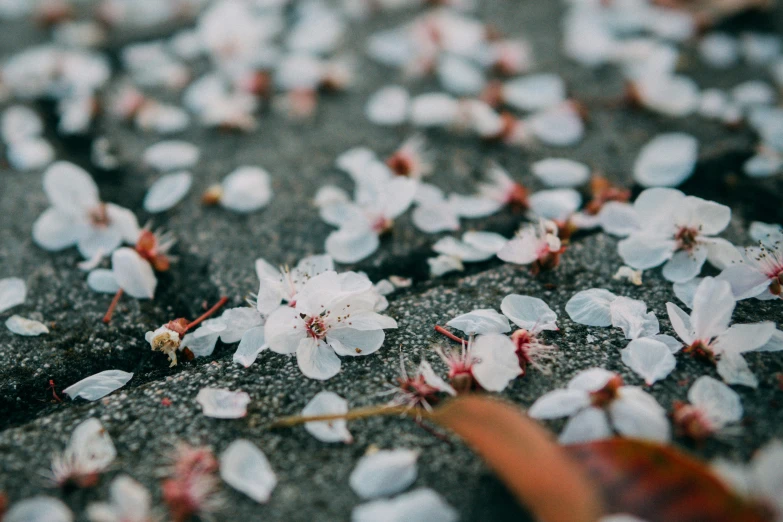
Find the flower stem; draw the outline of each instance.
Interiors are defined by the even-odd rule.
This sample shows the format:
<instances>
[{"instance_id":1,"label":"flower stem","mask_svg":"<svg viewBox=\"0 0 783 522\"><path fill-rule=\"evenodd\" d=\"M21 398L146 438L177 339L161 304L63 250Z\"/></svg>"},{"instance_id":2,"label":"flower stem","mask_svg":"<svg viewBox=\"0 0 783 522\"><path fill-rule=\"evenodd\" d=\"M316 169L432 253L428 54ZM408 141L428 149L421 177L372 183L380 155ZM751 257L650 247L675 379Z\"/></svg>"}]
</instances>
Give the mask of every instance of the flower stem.
<instances>
[{"instance_id":1,"label":"flower stem","mask_svg":"<svg viewBox=\"0 0 783 522\"><path fill-rule=\"evenodd\" d=\"M117 292L112 300L108 309L104 317L103 318L103 322L107 324L110 322L114 311L119 302L119 301L123 294L123 290L121 287Z\"/></svg>"},{"instance_id":2,"label":"flower stem","mask_svg":"<svg viewBox=\"0 0 783 522\"><path fill-rule=\"evenodd\" d=\"M461 344L467 344L468 341L450 332L443 327L436 324L434 328L436 332L437 332L452 340Z\"/></svg>"},{"instance_id":3,"label":"flower stem","mask_svg":"<svg viewBox=\"0 0 783 522\"><path fill-rule=\"evenodd\" d=\"M280 418L267 427L271 429L292 427L310 422L341 420L353 420L367 418L377 416L386 416L397 415L411 417L426 418L432 415L424 410L402 406L395 406L381 405L355 409L342 414L307 416L298 415Z\"/></svg>"},{"instance_id":4,"label":"flower stem","mask_svg":"<svg viewBox=\"0 0 783 522\"><path fill-rule=\"evenodd\" d=\"M188 324L185 331L189 330L211 316L212 315L223 306L225 305L228 300L228 298L224 296L211 308L199 317L193 321Z\"/></svg>"}]
</instances>

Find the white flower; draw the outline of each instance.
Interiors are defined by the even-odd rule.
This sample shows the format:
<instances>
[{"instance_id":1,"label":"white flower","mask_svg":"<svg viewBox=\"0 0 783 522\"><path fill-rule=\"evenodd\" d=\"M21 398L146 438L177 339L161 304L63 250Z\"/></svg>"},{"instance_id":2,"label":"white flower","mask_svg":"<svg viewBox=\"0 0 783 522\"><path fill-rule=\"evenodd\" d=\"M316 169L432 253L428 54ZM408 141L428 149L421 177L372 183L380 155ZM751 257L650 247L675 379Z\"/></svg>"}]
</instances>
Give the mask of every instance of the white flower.
<instances>
[{"instance_id":1,"label":"white flower","mask_svg":"<svg viewBox=\"0 0 783 522\"><path fill-rule=\"evenodd\" d=\"M439 495L431 489L420 488L388 500L382 499L362 504L354 508L351 517L351 522L456 522L459 518L457 511L452 507Z\"/></svg>"},{"instance_id":2,"label":"white flower","mask_svg":"<svg viewBox=\"0 0 783 522\"><path fill-rule=\"evenodd\" d=\"M539 220L537 224L523 225L514 237L508 241L504 247L497 252L497 257L506 262L523 265L532 265L531 270L535 275L542 270L554 269L559 263L560 256L565 251L557 234L557 227L554 223L543 220Z\"/></svg>"},{"instance_id":3,"label":"white flower","mask_svg":"<svg viewBox=\"0 0 783 522\"><path fill-rule=\"evenodd\" d=\"M301 416L314 416L346 414L349 410L347 401L335 393L327 391L321 391L310 400L301 412ZM328 421L317 421L305 423L305 429L314 437L323 442L331 443L340 442L349 443L353 442L353 438L347 428L347 423L345 419L337 419Z\"/></svg>"},{"instance_id":4,"label":"white flower","mask_svg":"<svg viewBox=\"0 0 783 522\"><path fill-rule=\"evenodd\" d=\"M284 354L296 354L299 367L305 375L311 378L323 380L330 378L338 373L341 363L336 354L344 356L355 356L368 355L378 350L383 343L385 336L383 329L397 327L395 319L374 312L376 295L368 278L352 272L338 274L333 271L327 271L307 281L296 297L296 304L292 307L282 307L270 315L266 324L266 340L273 351Z\"/></svg>"},{"instance_id":5,"label":"white flower","mask_svg":"<svg viewBox=\"0 0 783 522\"><path fill-rule=\"evenodd\" d=\"M386 164L393 173L400 176L405 176L414 179L418 179L431 173L433 169L432 160L432 154L426 150L426 138L420 134L415 134L404 141L400 147L390 156L386 159Z\"/></svg>"},{"instance_id":6,"label":"white flower","mask_svg":"<svg viewBox=\"0 0 783 522\"><path fill-rule=\"evenodd\" d=\"M449 369L448 376L454 389L458 392L464 392L476 387L492 392L499 392L505 389L511 381L522 374L514 343L507 337L501 334L489 334L476 337L463 344L459 350L451 350L447 352L439 348L435 350Z\"/></svg>"},{"instance_id":7,"label":"white flower","mask_svg":"<svg viewBox=\"0 0 783 522\"><path fill-rule=\"evenodd\" d=\"M567 388L549 392L537 400L527 412L530 416L537 419L553 419L568 416L569 420L560 436L560 442L566 444L583 442L611 437L613 429L625 436L664 442L670 439L670 430L665 411L654 398L637 387L625 386L619 375L600 368L592 368L579 373L569 381Z\"/></svg>"},{"instance_id":8,"label":"white flower","mask_svg":"<svg viewBox=\"0 0 783 522\"><path fill-rule=\"evenodd\" d=\"M751 462L745 465L732 463L724 460L713 461L713 468L729 486L743 496L760 504L771 511L772 519L779 522L783 519L783 444L778 440L772 440L755 453Z\"/></svg>"},{"instance_id":9,"label":"white flower","mask_svg":"<svg viewBox=\"0 0 783 522\"><path fill-rule=\"evenodd\" d=\"M417 476L417 468L416 463L420 454L416 451L401 449L394 450L380 450L366 455L361 458L352 472L349 479L349 483L354 492L363 499L369 499L384 496L389 496L403 491L415 481Z\"/></svg>"},{"instance_id":10,"label":"white flower","mask_svg":"<svg viewBox=\"0 0 783 522\"><path fill-rule=\"evenodd\" d=\"M52 206L45 211L36 221L33 226L33 238L38 245L46 250L57 251L76 244L84 259L90 259L100 252L108 254L124 243L135 243L139 233L139 227L136 217L128 210L118 206L101 202L98 195L98 188L88 173L75 165L65 162L57 162L50 166L44 174L44 189Z\"/></svg>"},{"instance_id":11,"label":"white flower","mask_svg":"<svg viewBox=\"0 0 783 522\"><path fill-rule=\"evenodd\" d=\"M295 268L289 269L285 267L277 269L260 257L255 262L256 273L260 281L259 289L255 299L257 309L261 314L268 315L278 308L282 302L293 303L298 292L310 279L326 271L334 270L334 264L332 258L327 255L316 255L302 258Z\"/></svg>"},{"instance_id":12,"label":"white flower","mask_svg":"<svg viewBox=\"0 0 783 522\"><path fill-rule=\"evenodd\" d=\"M520 367L524 373L529 365L544 373L549 373L549 369L545 362L553 359L556 346L545 343L541 335L545 331L555 331L559 330L556 323L557 315L543 300L534 297L515 294L510 294L501 301L501 312L520 328L511 334L511 339L514 344Z\"/></svg>"},{"instance_id":13,"label":"white flower","mask_svg":"<svg viewBox=\"0 0 783 522\"><path fill-rule=\"evenodd\" d=\"M679 432L695 440L702 440L712 435L720 433L727 425L739 422L744 414L739 395L723 383L709 376L701 376L694 382L688 393L689 404L674 402L673 421Z\"/></svg>"},{"instance_id":14,"label":"white flower","mask_svg":"<svg viewBox=\"0 0 783 522\"><path fill-rule=\"evenodd\" d=\"M116 450L108 433L97 418L90 418L76 427L64 452L54 456L52 464L52 475L55 483L61 486L73 481L77 486L84 487L95 485L99 475L112 463L116 456Z\"/></svg>"},{"instance_id":15,"label":"white flower","mask_svg":"<svg viewBox=\"0 0 783 522\"><path fill-rule=\"evenodd\" d=\"M152 497L145 487L127 475L120 475L114 479L109 487L109 503L91 503L86 510L90 522L151 522L156 519L152 513Z\"/></svg>"},{"instance_id":16,"label":"white flower","mask_svg":"<svg viewBox=\"0 0 783 522\"><path fill-rule=\"evenodd\" d=\"M679 337L685 344L684 352L713 362L717 361L717 371L727 383L756 387L758 383L757 379L750 370L741 353L752 351L777 351L783 349L783 336L777 331L773 322L734 325L730 327L731 317L736 304L729 283L707 276L698 286L694 295L692 313L688 315L672 302L667 303L667 309L672 326Z\"/></svg>"},{"instance_id":17,"label":"white flower","mask_svg":"<svg viewBox=\"0 0 783 522\"><path fill-rule=\"evenodd\" d=\"M686 282L699 274L706 259L720 259L725 248L734 248L726 240L714 237L728 226L732 214L729 207L692 196L687 196L675 189L656 188L643 191L636 200L633 206L642 228L633 232L618 244L619 254L627 265L637 269L649 269L664 263L663 274L666 279L675 282Z\"/></svg>"},{"instance_id":18,"label":"white flower","mask_svg":"<svg viewBox=\"0 0 783 522\"><path fill-rule=\"evenodd\" d=\"M757 247L749 247L744 249L741 262L731 265L724 269L717 279L727 281L731 286L734 297L738 300L748 299L752 297L759 299L774 299L783 297L783 234L778 233L773 242L768 240L766 244L762 243Z\"/></svg>"}]
</instances>

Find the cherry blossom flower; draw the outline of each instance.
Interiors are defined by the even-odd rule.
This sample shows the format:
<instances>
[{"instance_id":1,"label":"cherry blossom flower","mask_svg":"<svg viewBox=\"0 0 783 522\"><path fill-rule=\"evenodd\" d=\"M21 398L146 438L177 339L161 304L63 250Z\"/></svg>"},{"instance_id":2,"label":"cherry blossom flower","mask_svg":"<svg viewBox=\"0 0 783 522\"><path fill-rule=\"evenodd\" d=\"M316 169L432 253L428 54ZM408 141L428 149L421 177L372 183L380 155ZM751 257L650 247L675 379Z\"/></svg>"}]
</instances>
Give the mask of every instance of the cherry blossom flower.
<instances>
[{"instance_id":1,"label":"cherry blossom flower","mask_svg":"<svg viewBox=\"0 0 783 522\"><path fill-rule=\"evenodd\" d=\"M497 257L506 262L523 265L531 265L531 272L535 275L541 271L554 269L559 263L560 257L566 248L562 245L557 233L559 228L552 222L541 219L535 224L523 225L517 233L502 249L497 252Z\"/></svg>"},{"instance_id":2,"label":"cherry blossom flower","mask_svg":"<svg viewBox=\"0 0 783 522\"><path fill-rule=\"evenodd\" d=\"M91 503L87 508L87 516L91 522L152 522L159 519L153 512L151 495L145 487L127 475L120 475L113 480L109 487L109 502Z\"/></svg>"},{"instance_id":3,"label":"cherry blossom flower","mask_svg":"<svg viewBox=\"0 0 783 522\"><path fill-rule=\"evenodd\" d=\"M707 276L698 286L694 295L692 313L688 315L672 302L667 303L669 318L676 333L685 345L684 353L716 363L718 373L728 384L739 384L755 388L758 384L757 379L750 370L742 354L753 351L776 351L783 350L783 336L775 327L775 322L765 322L729 326L736 303L729 283Z\"/></svg>"},{"instance_id":4,"label":"cherry blossom flower","mask_svg":"<svg viewBox=\"0 0 783 522\"><path fill-rule=\"evenodd\" d=\"M426 138L418 133L409 138L391 155L386 160L386 164L393 173L397 175L418 179L431 173L433 168L431 154L426 149Z\"/></svg>"},{"instance_id":5,"label":"cherry blossom flower","mask_svg":"<svg viewBox=\"0 0 783 522\"><path fill-rule=\"evenodd\" d=\"M405 365L404 357L400 353L400 376L397 381L397 385L385 394L394 394L390 404L394 406L405 406L409 408L421 407L427 411L432 411L432 404L438 401L440 392L456 397L457 391L436 374L429 362L423 359L413 375L409 375Z\"/></svg>"},{"instance_id":6,"label":"cherry blossom flower","mask_svg":"<svg viewBox=\"0 0 783 522\"><path fill-rule=\"evenodd\" d=\"M27 293L27 287L25 282L23 279L15 277L6 278L0 279L0 313L4 312L9 309L24 303Z\"/></svg>"},{"instance_id":7,"label":"cherry blossom flower","mask_svg":"<svg viewBox=\"0 0 783 522\"><path fill-rule=\"evenodd\" d=\"M42 248L52 251L58 251L76 244L84 259L90 259L99 253L109 254L124 242L134 244L139 233L139 226L135 216L128 210L118 206L101 202L98 195L98 188L88 173L75 165L65 162L57 162L50 166L44 174L44 189L52 206L45 211L36 221L33 226L33 240Z\"/></svg>"},{"instance_id":8,"label":"cherry blossom flower","mask_svg":"<svg viewBox=\"0 0 783 522\"><path fill-rule=\"evenodd\" d=\"M34 521L61 522L74 522L74 517L67 505L60 500L52 497L44 496L37 496L20 501L13 505L5 515L3 520L7 522L27 522Z\"/></svg>"},{"instance_id":9,"label":"cherry blossom flower","mask_svg":"<svg viewBox=\"0 0 783 522\"><path fill-rule=\"evenodd\" d=\"M341 442L349 444L353 442L353 438L347 428L347 423L345 419L337 419L328 421L316 421L305 423L304 427L311 435L322 442L331 443ZM301 412L301 416L338 415L347 413L349 409L347 401L335 393L327 391L321 391L310 400Z\"/></svg>"},{"instance_id":10,"label":"cherry blossom flower","mask_svg":"<svg viewBox=\"0 0 783 522\"><path fill-rule=\"evenodd\" d=\"M675 401L672 415L674 424L679 435L688 437L696 441L701 441L711 436L725 433L727 425L739 422L744 414L739 395L723 383L709 376L701 376L694 382L688 393L688 400L691 404Z\"/></svg>"},{"instance_id":11,"label":"cherry blossom flower","mask_svg":"<svg viewBox=\"0 0 783 522\"><path fill-rule=\"evenodd\" d=\"M529 365L545 374L550 372L547 362L554 360L556 346L545 343L541 334L545 331L556 331L560 329L556 326L557 314L542 300L534 297L515 294L510 294L504 298L501 304L501 312L520 328L511 334L511 339L514 343L521 370L525 373Z\"/></svg>"},{"instance_id":12,"label":"cherry blossom flower","mask_svg":"<svg viewBox=\"0 0 783 522\"><path fill-rule=\"evenodd\" d=\"M783 519L783 497L781 489L783 482L781 475L783 468L783 444L778 440L772 440L757 451L749 463L744 465L720 459L712 463L713 468L728 486L747 499L755 503L774 520L778 522Z\"/></svg>"},{"instance_id":13,"label":"cherry blossom flower","mask_svg":"<svg viewBox=\"0 0 783 522\"><path fill-rule=\"evenodd\" d=\"M535 419L547 420L568 416L569 420L559 438L561 443L566 444L583 442L611 437L614 430L625 436L663 442L667 442L670 437L670 430L665 411L654 398L637 387L624 385L621 377L613 372L599 368L592 368L580 372L570 380L566 388L550 392L539 398L528 410L528 414Z\"/></svg>"},{"instance_id":14,"label":"cherry blossom flower","mask_svg":"<svg viewBox=\"0 0 783 522\"><path fill-rule=\"evenodd\" d=\"M248 440L239 439L232 442L220 456L220 476L229 485L259 503L267 503L277 483L277 477L264 453Z\"/></svg>"},{"instance_id":15,"label":"cherry blossom flower","mask_svg":"<svg viewBox=\"0 0 783 522\"><path fill-rule=\"evenodd\" d=\"M339 373L341 363L337 355L348 356L362 356L371 354L380 348L385 338L383 329L396 328L396 320L374 312L376 297L370 280L353 272L338 274L333 271L326 271L307 281L297 295L295 307L280 307L268 317L266 324L266 338L271 350L283 354L296 354L299 367L306 376L314 379L325 380Z\"/></svg>"},{"instance_id":16,"label":"cherry blossom flower","mask_svg":"<svg viewBox=\"0 0 783 522\"><path fill-rule=\"evenodd\" d=\"M393 450L380 450L364 455L356 465L349 478L349 484L356 494L363 499L369 499L397 494L407 488L417 479L417 468L416 464L419 455L417 451L401 449Z\"/></svg>"},{"instance_id":17,"label":"cherry blossom flower","mask_svg":"<svg viewBox=\"0 0 783 522\"><path fill-rule=\"evenodd\" d=\"M295 305L295 298L300 289L312 278L324 272L334 270L334 264L332 258L327 255L316 255L302 258L294 269L284 267L277 269L261 258L255 261L256 273L260 281L260 286L255 298L256 306L260 313L268 315L274 311L284 302L290 305Z\"/></svg>"},{"instance_id":18,"label":"cherry blossom flower","mask_svg":"<svg viewBox=\"0 0 783 522\"><path fill-rule=\"evenodd\" d=\"M731 286L734 297L738 300L748 299L753 297L763 300L775 299L783 297L783 235L779 231L776 235L772 236L765 242L760 242L759 246L745 248L742 254L741 262L730 265L723 270L717 279L727 281Z\"/></svg>"},{"instance_id":19,"label":"cherry blossom flower","mask_svg":"<svg viewBox=\"0 0 783 522\"><path fill-rule=\"evenodd\" d=\"M427 488L419 488L391 499L381 499L359 505L353 509L351 521L356 522L376 522L380 520L391 522L456 522L459 518L457 511L446 502L442 497L432 490Z\"/></svg>"},{"instance_id":20,"label":"cherry blossom flower","mask_svg":"<svg viewBox=\"0 0 783 522\"><path fill-rule=\"evenodd\" d=\"M618 244L618 251L625 264L637 269L649 269L664 263L663 274L666 279L673 282L684 282L697 276L706 260L719 260L725 249L736 250L726 240L714 237L728 226L732 211L728 207L693 196L685 196L682 192L672 189L656 188L643 191L636 200L633 206L642 228L632 233Z\"/></svg>"},{"instance_id":21,"label":"cherry blossom flower","mask_svg":"<svg viewBox=\"0 0 783 522\"><path fill-rule=\"evenodd\" d=\"M463 342L459 350L436 348L436 351L448 368L448 377L451 384L458 393L463 393L475 388L479 388L492 392L499 392L505 389L511 381L523 373L519 365L515 344L505 335L494 333L470 338L468 342Z\"/></svg>"},{"instance_id":22,"label":"cherry blossom flower","mask_svg":"<svg viewBox=\"0 0 783 522\"><path fill-rule=\"evenodd\" d=\"M173 522L187 522L193 515L208 516L218 510L223 504L223 500L218 494L219 481L216 476L219 465L211 450L205 447L193 447L180 443L173 457L173 462L167 471L168 477L162 482L162 496L169 509Z\"/></svg>"},{"instance_id":23,"label":"cherry blossom flower","mask_svg":"<svg viewBox=\"0 0 783 522\"><path fill-rule=\"evenodd\" d=\"M54 456L52 464L52 478L55 484L61 487L72 483L79 487L91 487L96 485L100 475L113 461L116 456L116 450L107 431L103 427L99 420L95 418L90 418L76 427L64 452Z\"/></svg>"},{"instance_id":24,"label":"cherry blossom flower","mask_svg":"<svg viewBox=\"0 0 783 522\"><path fill-rule=\"evenodd\" d=\"M507 205L524 209L529 208L528 191L523 185L514 181L505 169L494 163L490 163L484 173L487 180L479 185L479 195L487 199L496 201L500 207Z\"/></svg>"}]
</instances>

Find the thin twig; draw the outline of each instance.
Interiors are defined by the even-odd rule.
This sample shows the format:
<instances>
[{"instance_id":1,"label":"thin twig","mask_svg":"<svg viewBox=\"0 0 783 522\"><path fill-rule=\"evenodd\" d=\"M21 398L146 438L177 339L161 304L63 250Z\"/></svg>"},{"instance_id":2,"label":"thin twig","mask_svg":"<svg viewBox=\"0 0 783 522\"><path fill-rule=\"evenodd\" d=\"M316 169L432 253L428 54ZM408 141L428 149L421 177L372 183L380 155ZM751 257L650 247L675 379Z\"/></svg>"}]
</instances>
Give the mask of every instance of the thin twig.
<instances>
[{"instance_id":1,"label":"thin twig","mask_svg":"<svg viewBox=\"0 0 783 522\"><path fill-rule=\"evenodd\" d=\"M450 332L443 327L436 324L434 328L436 332L437 332L452 340L461 344L467 344L468 341Z\"/></svg>"},{"instance_id":2,"label":"thin twig","mask_svg":"<svg viewBox=\"0 0 783 522\"><path fill-rule=\"evenodd\" d=\"M208 318L228 302L228 298L224 296L211 308L199 317L193 321L188 324L185 331L189 330L203 321Z\"/></svg>"},{"instance_id":3,"label":"thin twig","mask_svg":"<svg viewBox=\"0 0 783 522\"><path fill-rule=\"evenodd\" d=\"M378 416L390 416L394 415L412 417L430 418L431 414L425 411L402 406L394 406L382 405L380 406L373 406L351 410L343 414L338 414L307 416L298 415L286 417L279 419L268 426L269 429L292 427L310 422L324 422L338 420L353 420Z\"/></svg>"},{"instance_id":4,"label":"thin twig","mask_svg":"<svg viewBox=\"0 0 783 522\"><path fill-rule=\"evenodd\" d=\"M117 292L113 298L107 311L102 321L107 324L110 322L114 311L118 303L124 292L121 287Z\"/></svg>"}]
</instances>

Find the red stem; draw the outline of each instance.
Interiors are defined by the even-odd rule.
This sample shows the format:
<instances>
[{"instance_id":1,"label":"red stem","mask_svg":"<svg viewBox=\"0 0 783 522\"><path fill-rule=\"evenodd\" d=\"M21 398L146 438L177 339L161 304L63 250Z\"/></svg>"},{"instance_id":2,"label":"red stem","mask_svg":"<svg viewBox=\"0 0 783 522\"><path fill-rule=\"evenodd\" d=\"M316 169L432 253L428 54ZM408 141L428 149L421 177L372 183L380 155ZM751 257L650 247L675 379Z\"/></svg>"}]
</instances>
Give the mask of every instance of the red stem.
<instances>
[{"instance_id":1,"label":"red stem","mask_svg":"<svg viewBox=\"0 0 783 522\"><path fill-rule=\"evenodd\" d=\"M228 298L224 296L211 308L199 317L193 321L188 324L185 330L186 332L203 321L208 318L228 302Z\"/></svg>"},{"instance_id":2,"label":"red stem","mask_svg":"<svg viewBox=\"0 0 783 522\"><path fill-rule=\"evenodd\" d=\"M467 340L464 339L450 332L443 327L436 324L434 328L436 332L437 332L452 340L461 344L467 344Z\"/></svg>"},{"instance_id":3,"label":"red stem","mask_svg":"<svg viewBox=\"0 0 783 522\"><path fill-rule=\"evenodd\" d=\"M49 382L49 389L52 391L53 397L57 402L62 402L62 399L57 395L54 381L50 379Z\"/></svg>"},{"instance_id":4,"label":"red stem","mask_svg":"<svg viewBox=\"0 0 783 522\"><path fill-rule=\"evenodd\" d=\"M103 318L103 322L107 324L110 322L114 311L119 302L119 301L123 294L123 290L121 287L117 292L112 300L108 309L104 317Z\"/></svg>"}]
</instances>

